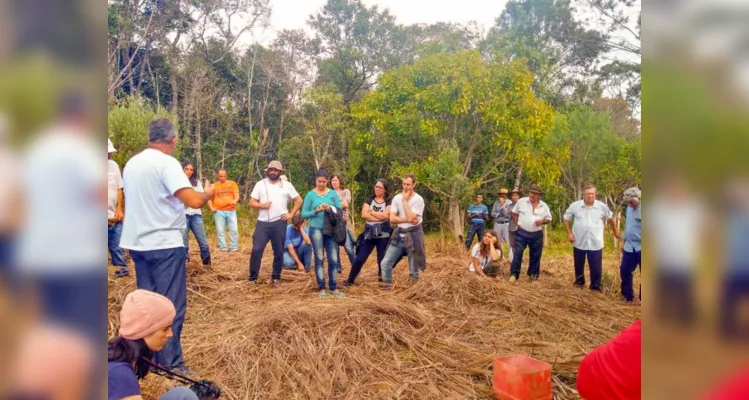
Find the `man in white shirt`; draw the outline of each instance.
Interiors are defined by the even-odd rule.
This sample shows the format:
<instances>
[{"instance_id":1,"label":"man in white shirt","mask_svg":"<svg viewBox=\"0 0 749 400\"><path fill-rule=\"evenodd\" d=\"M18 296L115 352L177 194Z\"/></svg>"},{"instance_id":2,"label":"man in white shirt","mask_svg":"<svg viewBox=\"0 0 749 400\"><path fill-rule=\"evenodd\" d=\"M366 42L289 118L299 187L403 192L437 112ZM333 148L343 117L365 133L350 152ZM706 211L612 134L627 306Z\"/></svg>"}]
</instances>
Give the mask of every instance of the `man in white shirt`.
<instances>
[{"instance_id":1,"label":"man in white shirt","mask_svg":"<svg viewBox=\"0 0 749 400\"><path fill-rule=\"evenodd\" d=\"M188 370L183 361L180 339L187 307L186 286L186 254L183 241L183 232L186 227L185 207L200 208L213 196L213 185L206 180L203 193L194 190L178 161L171 156L175 149L178 137L176 128L168 119L160 118L152 120L148 127L149 141L148 148L130 159L124 169L124 189L128 204L120 245L129 250L135 265L137 287L161 294L170 299L176 308L176 315L171 327L173 334L163 349L155 354L154 360L164 367L184 372Z\"/></svg>"},{"instance_id":2,"label":"man in white shirt","mask_svg":"<svg viewBox=\"0 0 749 400\"><path fill-rule=\"evenodd\" d=\"M124 250L119 246L122 230L122 220L124 219L123 204L124 195L123 192L123 182L121 173L118 165L112 158L112 153L117 152L110 139L108 140L108 248L110 253L113 266L117 267L115 274L116 277L124 277L129 275L128 267L126 263Z\"/></svg>"},{"instance_id":3,"label":"man in white shirt","mask_svg":"<svg viewBox=\"0 0 749 400\"><path fill-rule=\"evenodd\" d=\"M391 206L390 223L398 225L391 235L391 240L381 263L383 284L380 289L392 290L392 270L402 257L408 255L410 279L412 283L417 281L419 277L419 270L424 270L426 266L423 229L422 222L425 205L424 199L414 191L416 177L411 173L403 175L402 184L403 192L397 195L392 199Z\"/></svg>"},{"instance_id":4,"label":"man in white shirt","mask_svg":"<svg viewBox=\"0 0 749 400\"><path fill-rule=\"evenodd\" d=\"M274 288L280 287L287 224L297 213L302 205L302 199L292 184L281 179L284 170L282 164L275 160L270 162L266 170L267 178L256 183L250 195L250 207L260 209L257 223L253 236L253 246L249 266L249 282L257 283L263 252L269 240L274 253L272 275L272 284ZM291 199L295 203L290 213L288 210L288 204Z\"/></svg>"},{"instance_id":5,"label":"man in white shirt","mask_svg":"<svg viewBox=\"0 0 749 400\"><path fill-rule=\"evenodd\" d=\"M606 222L610 225L616 238L620 237L618 229L613 218L613 214L605 203L596 200L597 190L594 185L586 185L583 192L583 200L574 201L566 211L563 218L563 223L567 232L568 238L573 247L575 278L574 284L584 288L585 282L584 268L586 256L590 270L590 290L601 292L600 286L602 273L602 255L604 244L604 230ZM570 222L574 223L570 229Z\"/></svg>"},{"instance_id":6,"label":"man in white shirt","mask_svg":"<svg viewBox=\"0 0 749 400\"><path fill-rule=\"evenodd\" d=\"M511 272L510 282L514 282L519 279L519 275L521 270L522 258L526 247L529 247L529 261L528 276L532 279L538 279L540 272L540 261L543 249L543 237L542 226L551 222L552 218L548 205L539 199L543 192L540 187L534 184L529 188L529 196L520 199L513 208L512 217L518 227L515 237L515 247L513 253L513 259L511 265Z\"/></svg>"}]
</instances>

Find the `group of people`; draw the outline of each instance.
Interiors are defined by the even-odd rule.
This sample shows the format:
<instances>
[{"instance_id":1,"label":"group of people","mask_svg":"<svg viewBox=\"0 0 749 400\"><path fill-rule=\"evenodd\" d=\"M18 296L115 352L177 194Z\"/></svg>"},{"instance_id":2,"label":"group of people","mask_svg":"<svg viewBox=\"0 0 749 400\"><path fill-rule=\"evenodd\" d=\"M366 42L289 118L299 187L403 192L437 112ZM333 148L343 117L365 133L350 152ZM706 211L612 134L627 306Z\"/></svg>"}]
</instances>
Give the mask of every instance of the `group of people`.
<instances>
[{"instance_id":1,"label":"group of people","mask_svg":"<svg viewBox=\"0 0 749 400\"><path fill-rule=\"evenodd\" d=\"M124 346L127 350L137 346L142 354L158 350L152 357L157 364L180 373L190 373L183 359L180 339L187 306L186 288L187 236L191 230L198 241L202 263L211 265L211 255L203 224L201 208L208 203L217 227L219 251L238 251L238 239L236 210L239 194L237 184L227 178L225 169L218 171L216 183L198 181L194 163L177 161L172 155L177 145L177 130L168 119L154 119L148 126L148 148L129 159L121 174L111 155L116 151L110 140L108 148L109 170L109 245L116 276L128 276L123 249L128 249L135 266L137 288L142 291L163 296L173 308L173 314L165 312L158 321L170 323L157 326L164 343L152 346L145 337L153 333L150 328L137 335L122 336L117 345L110 344L110 362L125 362L116 368L130 368L125 361L138 364L130 352L126 361L112 355ZM375 182L370 196L362 207L361 215L365 222L363 231L356 237L349 222L351 192L344 188L344 178L338 174L331 175L324 169L317 170L314 188L302 199L292 183L285 179L283 165L278 161L271 161L265 170L266 177L256 183L250 195L249 206L258 210L249 265L249 282L257 285L264 249L270 241L273 253L271 285L279 288L284 267L304 271L314 270L320 297L345 295L338 285L337 275L341 272L339 248L343 246L353 266L343 286L353 285L372 251L377 249L378 273L382 290L393 290L392 270L402 258L408 257L410 278L415 282L426 266L422 220L425 205L422 197L414 191L416 179L412 173L402 177L402 193L392 197L388 182L381 178ZM147 370L133 364L135 376L141 377ZM226 245L224 227L228 227L231 241ZM123 338L131 341L145 339L145 344L128 344ZM328 259L327 280L324 272L324 258Z\"/></svg>"},{"instance_id":2,"label":"group of people","mask_svg":"<svg viewBox=\"0 0 749 400\"><path fill-rule=\"evenodd\" d=\"M529 248L529 265L527 274L532 279L538 279L540 271L540 262L543 250L543 237L542 226L551 223L552 215L547 204L540 199L544 191L537 185L530 185L528 197L521 197L522 193L516 189L510 192L502 187L492 208L491 215L494 221L494 229L485 231L485 224L489 219L489 211L480 193L475 196L475 203L467 207L466 216L470 223L465 245L470 254L469 270L483 276L495 277L499 274L500 263L503 258L502 243L507 243L510 262L510 283L519 280L524 250ZM574 285L585 287L584 269L586 258L590 271L590 290L601 292L602 263L605 224L610 225L616 238L623 241L620 269L621 291L625 301L630 302L634 300L633 278L634 270L641 266L641 191L637 188L629 188L623 194L623 200L627 205L624 235L621 236L611 210L606 204L596 199L597 189L592 185L586 185L583 189L583 199L573 202L564 213L563 223L573 250L575 276ZM474 236L478 236L479 242L471 248ZM506 199L509 192L512 199Z\"/></svg>"}]
</instances>

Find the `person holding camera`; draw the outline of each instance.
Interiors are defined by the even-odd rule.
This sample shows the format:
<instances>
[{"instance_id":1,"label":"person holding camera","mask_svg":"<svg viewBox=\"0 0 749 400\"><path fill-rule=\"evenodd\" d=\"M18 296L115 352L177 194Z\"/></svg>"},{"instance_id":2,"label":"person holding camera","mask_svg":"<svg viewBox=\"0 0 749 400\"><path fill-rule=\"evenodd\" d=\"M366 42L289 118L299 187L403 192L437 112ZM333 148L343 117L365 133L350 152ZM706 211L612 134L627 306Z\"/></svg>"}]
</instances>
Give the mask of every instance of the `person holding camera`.
<instances>
[{"instance_id":1,"label":"person holding camera","mask_svg":"<svg viewBox=\"0 0 749 400\"><path fill-rule=\"evenodd\" d=\"M148 374L151 367L150 361L154 353L160 351L173 335L171 326L176 314L176 310L172 302L162 295L142 289L138 289L126 295L120 314L120 324L119 335L108 342L108 400L142 400L139 382ZM161 396L158 400L199 400L197 394L188 387L176 387Z\"/></svg>"}]
</instances>

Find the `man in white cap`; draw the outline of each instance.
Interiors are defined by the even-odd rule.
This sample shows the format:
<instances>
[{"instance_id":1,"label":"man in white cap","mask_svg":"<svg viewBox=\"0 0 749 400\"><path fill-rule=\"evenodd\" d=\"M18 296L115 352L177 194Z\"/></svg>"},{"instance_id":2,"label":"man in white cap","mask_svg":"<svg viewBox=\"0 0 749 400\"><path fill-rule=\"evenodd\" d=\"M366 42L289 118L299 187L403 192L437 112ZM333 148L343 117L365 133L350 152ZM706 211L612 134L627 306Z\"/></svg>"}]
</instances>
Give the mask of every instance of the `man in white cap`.
<instances>
[{"instance_id":1,"label":"man in white cap","mask_svg":"<svg viewBox=\"0 0 749 400\"><path fill-rule=\"evenodd\" d=\"M112 264L118 269L115 273L115 277L124 277L129 275L129 271L126 263L124 250L119 246L122 230L122 222L124 218L123 205L124 194L123 189L123 181L120 169L118 165L112 158L112 154L117 152L110 138L108 141L108 241L108 248L111 256Z\"/></svg>"},{"instance_id":2,"label":"man in white cap","mask_svg":"<svg viewBox=\"0 0 749 400\"><path fill-rule=\"evenodd\" d=\"M249 282L257 283L263 252L269 240L274 252L272 276L272 287L280 287L280 281L283 264L284 246L287 224L299 210L302 205L302 199L291 183L280 178L284 171L282 164L275 160L270 162L266 170L267 178L256 183L250 195L250 207L259 209L257 224L253 236L253 246L249 266ZM288 204L291 199L295 203L290 213L288 210Z\"/></svg>"}]
</instances>

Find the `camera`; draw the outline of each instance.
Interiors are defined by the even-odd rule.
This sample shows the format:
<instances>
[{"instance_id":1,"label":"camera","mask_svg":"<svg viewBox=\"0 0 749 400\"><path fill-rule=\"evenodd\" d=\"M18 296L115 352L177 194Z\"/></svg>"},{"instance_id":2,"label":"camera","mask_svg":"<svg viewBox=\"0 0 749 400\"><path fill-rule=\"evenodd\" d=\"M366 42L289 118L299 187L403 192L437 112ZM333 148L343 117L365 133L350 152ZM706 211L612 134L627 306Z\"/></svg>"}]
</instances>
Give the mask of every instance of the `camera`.
<instances>
[{"instance_id":1,"label":"camera","mask_svg":"<svg viewBox=\"0 0 749 400\"><path fill-rule=\"evenodd\" d=\"M221 389L212 382L208 380L202 380L192 384L190 387L191 390L196 393L197 397L201 400L211 400L218 399L221 394Z\"/></svg>"}]
</instances>

